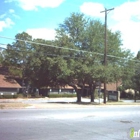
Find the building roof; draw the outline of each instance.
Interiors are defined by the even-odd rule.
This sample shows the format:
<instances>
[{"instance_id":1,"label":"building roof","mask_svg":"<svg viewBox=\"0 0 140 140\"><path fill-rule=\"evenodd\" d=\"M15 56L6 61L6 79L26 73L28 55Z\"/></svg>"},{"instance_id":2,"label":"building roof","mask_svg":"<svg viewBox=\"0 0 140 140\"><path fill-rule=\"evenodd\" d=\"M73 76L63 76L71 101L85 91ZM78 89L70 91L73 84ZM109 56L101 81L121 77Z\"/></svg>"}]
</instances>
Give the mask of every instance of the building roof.
<instances>
[{"instance_id":1,"label":"building roof","mask_svg":"<svg viewBox=\"0 0 140 140\"><path fill-rule=\"evenodd\" d=\"M55 90L55 88L58 89L56 88L61 89L73 89L73 87L68 85L64 85L66 86L62 86L52 87L48 86L49 89L53 88L52 89L54 88Z\"/></svg>"},{"instance_id":2,"label":"building roof","mask_svg":"<svg viewBox=\"0 0 140 140\"><path fill-rule=\"evenodd\" d=\"M115 83L110 83L106 84L106 87L107 91L117 91L117 89L121 84L121 82L115 82L117 83L113 82ZM103 90L104 88L104 84L103 83L101 87L102 87Z\"/></svg>"},{"instance_id":3,"label":"building roof","mask_svg":"<svg viewBox=\"0 0 140 140\"><path fill-rule=\"evenodd\" d=\"M10 78L7 76L0 74L0 88L21 88L21 87L14 79Z\"/></svg>"}]
</instances>

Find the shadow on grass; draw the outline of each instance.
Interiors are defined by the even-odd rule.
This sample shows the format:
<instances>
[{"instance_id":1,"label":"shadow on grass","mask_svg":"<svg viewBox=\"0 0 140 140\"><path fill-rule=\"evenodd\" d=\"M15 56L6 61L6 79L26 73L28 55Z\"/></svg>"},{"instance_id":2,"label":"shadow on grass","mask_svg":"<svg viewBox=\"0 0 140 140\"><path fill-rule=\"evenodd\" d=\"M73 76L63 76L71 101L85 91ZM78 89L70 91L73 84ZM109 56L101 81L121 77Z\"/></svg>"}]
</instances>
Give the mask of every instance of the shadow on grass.
<instances>
[{"instance_id":1,"label":"shadow on grass","mask_svg":"<svg viewBox=\"0 0 140 140\"><path fill-rule=\"evenodd\" d=\"M48 102L46 103L57 104L71 104L84 105L101 105L99 103L93 102Z\"/></svg>"}]
</instances>

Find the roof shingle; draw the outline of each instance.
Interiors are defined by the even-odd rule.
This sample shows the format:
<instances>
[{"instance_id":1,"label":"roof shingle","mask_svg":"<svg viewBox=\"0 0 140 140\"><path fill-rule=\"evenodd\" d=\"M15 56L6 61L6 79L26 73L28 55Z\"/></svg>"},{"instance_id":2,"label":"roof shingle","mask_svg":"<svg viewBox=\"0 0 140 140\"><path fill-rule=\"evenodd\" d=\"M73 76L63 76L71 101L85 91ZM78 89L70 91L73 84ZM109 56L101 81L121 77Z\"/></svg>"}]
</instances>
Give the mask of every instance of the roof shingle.
<instances>
[{"instance_id":1,"label":"roof shingle","mask_svg":"<svg viewBox=\"0 0 140 140\"><path fill-rule=\"evenodd\" d=\"M15 80L4 75L0 75L0 88L21 88L21 87Z\"/></svg>"}]
</instances>

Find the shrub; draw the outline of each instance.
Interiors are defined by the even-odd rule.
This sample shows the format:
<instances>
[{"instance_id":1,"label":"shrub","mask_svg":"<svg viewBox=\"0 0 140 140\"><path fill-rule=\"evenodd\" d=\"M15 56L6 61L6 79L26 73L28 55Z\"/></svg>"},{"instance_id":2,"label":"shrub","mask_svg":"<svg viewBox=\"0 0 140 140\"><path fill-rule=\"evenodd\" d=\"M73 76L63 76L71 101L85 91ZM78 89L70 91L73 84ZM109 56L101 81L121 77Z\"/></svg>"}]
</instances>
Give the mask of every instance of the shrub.
<instances>
[{"instance_id":1,"label":"shrub","mask_svg":"<svg viewBox=\"0 0 140 140\"><path fill-rule=\"evenodd\" d=\"M24 95L20 93L21 94L17 94L17 98L24 98L25 96Z\"/></svg>"},{"instance_id":2,"label":"shrub","mask_svg":"<svg viewBox=\"0 0 140 140\"><path fill-rule=\"evenodd\" d=\"M17 95L0 95L0 99L8 99L17 98Z\"/></svg>"},{"instance_id":3,"label":"shrub","mask_svg":"<svg viewBox=\"0 0 140 140\"><path fill-rule=\"evenodd\" d=\"M0 95L0 99L3 99L3 95Z\"/></svg>"},{"instance_id":4,"label":"shrub","mask_svg":"<svg viewBox=\"0 0 140 140\"><path fill-rule=\"evenodd\" d=\"M31 94L27 93L29 94L19 93L17 94L17 98L31 98L32 97Z\"/></svg>"},{"instance_id":5,"label":"shrub","mask_svg":"<svg viewBox=\"0 0 140 140\"><path fill-rule=\"evenodd\" d=\"M76 97L76 94L49 94L49 97L52 98L57 98L70 97Z\"/></svg>"}]
</instances>

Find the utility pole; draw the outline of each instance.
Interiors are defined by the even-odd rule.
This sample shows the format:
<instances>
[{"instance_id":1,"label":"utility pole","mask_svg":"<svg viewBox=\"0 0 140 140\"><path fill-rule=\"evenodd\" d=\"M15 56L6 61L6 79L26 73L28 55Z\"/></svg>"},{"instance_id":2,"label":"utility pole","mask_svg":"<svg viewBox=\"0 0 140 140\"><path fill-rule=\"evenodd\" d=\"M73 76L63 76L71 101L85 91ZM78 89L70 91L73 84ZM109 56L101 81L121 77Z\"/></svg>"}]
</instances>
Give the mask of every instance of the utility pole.
<instances>
[{"instance_id":1,"label":"utility pole","mask_svg":"<svg viewBox=\"0 0 140 140\"><path fill-rule=\"evenodd\" d=\"M104 44L105 42L104 55L104 65L106 68L107 62L107 15L109 11L114 10L114 8L108 9L105 8L105 10L100 12L101 13L103 13L104 11L105 15L105 41ZM106 96L107 92L106 89L106 77L104 80L104 104L106 104Z\"/></svg>"}]
</instances>

